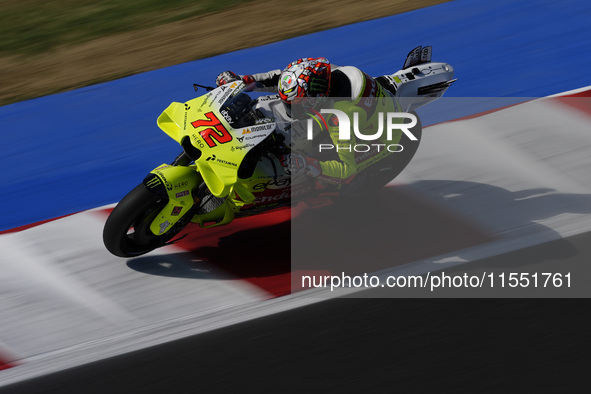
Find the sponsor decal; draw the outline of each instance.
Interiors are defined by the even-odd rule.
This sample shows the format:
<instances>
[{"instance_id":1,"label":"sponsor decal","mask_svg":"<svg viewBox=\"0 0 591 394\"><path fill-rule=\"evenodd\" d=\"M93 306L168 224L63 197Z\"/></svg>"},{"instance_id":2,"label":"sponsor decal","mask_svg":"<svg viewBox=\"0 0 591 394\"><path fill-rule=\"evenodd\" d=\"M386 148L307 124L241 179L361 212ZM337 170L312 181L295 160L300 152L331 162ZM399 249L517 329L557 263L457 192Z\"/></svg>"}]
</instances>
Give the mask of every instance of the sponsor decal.
<instances>
[{"instance_id":1,"label":"sponsor decal","mask_svg":"<svg viewBox=\"0 0 591 394\"><path fill-rule=\"evenodd\" d=\"M241 150L250 148L256 145L255 144L249 143L248 143L242 146L231 147L231 151L234 152L236 150Z\"/></svg>"},{"instance_id":2,"label":"sponsor decal","mask_svg":"<svg viewBox=\"0 0 591 394\"><path fill-rule=\"evenodd\" d=\"M186 187L188 186L188 181L181 181L179 182L175 184L174 183L174 188L176 189Z\"/></svg>"},{"instance_id":3,"label":"sponsor decal","mask_svg":"<svg viewBox=\"0 0 591 394\"><path fill-rule=\"evenodd\" d=\"M226 90L228 91L223 91L220 97L216 101L217 95L213 100L215 101L219 104L221 104L225 102L231 95L232 91L230 90Z\"/></svg>"},{"instance_id":4,"label":"sponsor decal","mask_svg":"<svg viewBox=\"0 0 591 394\"><path fill-rule=\"evenodd\" d=\"M186 103L184 105L185 114L184 112L184 117L183 130L186 130L187 121L188 111L190 110L190 106Z\"/></svg>"},{"instance_id":5,"label":"sponsor decal","mask_svg":"<svg viewBox=\"0 0 591 394\"><path fill-rule=\"evenodd\" d=\"M201 119L191 122L192 126L195 128L207 127L206 129L199 131L200 136L207 144L211 148L215 147L219 144L223 144L232 141L233 138L231 134L220 121L213 112L205 113L206 119Z\"/></svg>"},{"instance_id":6,"label":"sponsor decal","mask_svg":"<svg viewBox=\"0 0 591 394\"><path fill-rule=\"evenodd\" d=\"M272 118L267 117L263 118L260 118L256 120L255 124L261 124L274 123L274 119Z\"/></svg>"},{"instance_id":7,"label":"sponsor decal","mask_svg":"<svg viewBox=\"0 0 591 394\"><path fill-rule=\"evenodd\" d=\"M189 190L186 190L179 192L175 194L175 198L180 198L186 196L190 194Z\"/></svg>"},{"instance_id":8,"label":"sponsor decal","mask_svg":"<svg viewBox=\"0 0 591 394\"><path fill-rule=\"evenodd\" d=\"M183 208L180 206L174 206L171 213L171 216L178 216L181 212Z\"/></svg>"},{"instance_id":9,"label":"sponsor decal","mask_svg":"<svg viewBox=\"0 0 591 394\"><path fill-rule=\"evenodd\" d=\"M254 126L250 128L250 131L253 132L266 131L274 129L275 125L274 123L267 123L258 126Z\"/></svg>"},{"instance_id":10,"label":"sponsor decal","mask_svg":"<svg viewBox=\"0 0 591 394\"><path fill-rule=\"evenodd\" d=\"M256 184L253 186L253 190L260 191L264 190L268 188L282 188L287 187L291 185L291 177L286 177L288 178L281 178L269 180L269 181Z\"/></svg>"},{"instance_id":11,"label":"sponsor decal","mask_svg":"<svg viewBox=\"0 0 591 394\"><path fill-rule=\"evenodd\" d=\"M261 204L270 204L279 202L304 195L308 193L313 189L308 185L297 189L288 187L286 188L276 190L275 193L266 194L257 196L253 202L254 205Z\"/></svg>"},{"instance_id":12,"label":"sponsor decal","mask_svg":"<svg viewBox=\"0 0 591 394\"><path fill-rule=\"evenodd\" d=\"M253 126L243 130L241 135L244 135L258 132L265 131L273 130L275 127L275 123L265 123L265 124L257 126ZM263 134L259 135L262 136L266 136Z\"/></svg>"},{"instance_id":13,"label":"sponsor decal","mask_svg":"<svg viewBox=\"0 0 591 394\"><path fill-rule=\"evenodd\" d=\"M156 177L154 177L146 183L146 186L149 188L155 188L160 185L161 185L162 182L161 182L160 178Z\"/></svg>"},{"instance_id":14,"label":"sponsor decal","mask_svg":"<svg viewBox=\"0 0 591 394\"><path fill-rule=\"evenodd\" d=\"M250 140L262 138L266 137L266 135L264 134L256 134L254 135L247 136L243 135L242 137L237 137L237 140L242 143L245 140Z\"/></svg>"},{"instance_id":15,"label":"sponsor decal","mask_svg":"<svg viewBox=\"0 0 591 394\"><path fill-rule=\"evenodd\" d=\"M234 91L232 89L236 88L238 86L238 82L233 82L229 87L226 92L225 88L221 90L221 96L218 100L217 98L217 103L220 104L224 103L229 97L233 95ZM214 98L214 102L216 100L217 96ZM228 85L224 85L222 86L226 86Z\"/></svg>"},{"instance_id":16,"label":"sponsor decal","mask_svg":"<svg viewBox=\"0 0 591 394\"><path fill-rule=\"evenodd\" d=\"M366 83L365 90L363 95L364 99L361 102L362 105L368 109L372 108L376 102L374 99L376 97L378 88L376 83L374 79L369 77L365 74L365 79Z\"/></svg>"},{"instance_id":17,"label":"sponsor decal","mask_svg":"<svg viewBox=\"0 0 591 394\"><path fill-rule=\"evenodd\" d=\"M197 110L197 112L202 112L204 108L209 107L209 103L208 102L210 97L211 99L211 94L207 94L204 99L201 103ZM212 99L215 100L215 99L216 98Z\"/></svg>"},{"instance_id":18,"label":"sponsor decal","mask_svg":"<svg viewBox=\"0 0 591 394\"><path fill-rule=\"evenodd\" d=\"M239 166L235 163L231 162L218 158L214 155L211 156L207 158L206 157L206 161L214 161L217 163L224 164L230 166L235 167Z\"/></svg>"},{"instance_id":19,"label":"sponsor decal","mask_svg":"<svg viewBox=\"0 0 591 394\"><path fill-rule=\"evenodd\" d=\"M247 136L246 139L247 140L257 139L266 137L266 135L264 134L256 134L258 135Z\"/></svg>"},{"instance_id":20,"label":"sponsor decal","mask_svg":"<svg viewBox=\"0 0 591 394\"><path fill-rule=\"evenodd\" d=\"M258 100L259 102L274 101L278 100L280 96L277 94L275 95L270 95L259 97Z\"/></svg>"},{"instance_id":21,"label":"sponsor decal","mask_svg":"<svg viewBox=\"0 0 591 394\"><path fill-rule=\"evenodd\" d=\"M159 171L155 171L154 173L161 178L165 185L168 191L173 189L173 185L169 182L167 180L163 172Z\"/></svg>"},{"instance_id":22,"label":"sponsor decal","mask_svg":"<svg viewBox=\"0 0 591 394\"><path fill-rule=\"evenodd\" d=\"M220 112L225 119L230 123L234 122L233 121L227 110L221 110Z\"/></svg>"},{"instance_id":23,"label":"sponsor decal","mask_svg":"<svg viewBox=\"0 0 591 394\"><path fill-rule=\"evenodd\" d=\"M168 221L166 221L160 224L159 234L163 234L170 225L171 223Z\"/></svg>"}]
</instances>

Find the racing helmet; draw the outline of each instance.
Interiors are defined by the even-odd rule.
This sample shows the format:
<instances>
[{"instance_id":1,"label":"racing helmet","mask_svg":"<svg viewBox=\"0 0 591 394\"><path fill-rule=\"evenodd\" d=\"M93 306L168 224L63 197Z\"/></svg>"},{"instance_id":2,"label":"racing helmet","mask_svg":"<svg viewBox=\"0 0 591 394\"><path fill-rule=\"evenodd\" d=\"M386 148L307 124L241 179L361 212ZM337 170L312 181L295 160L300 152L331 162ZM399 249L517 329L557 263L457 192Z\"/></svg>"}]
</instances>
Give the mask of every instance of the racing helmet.
<instances>
[{"instance_id":1,"label":"racing helmet","mask_svg":"<svg viewBox=\"0 0 591 394\"><path fill-rule=\"evenodd\" d=\"M330 62L325 58L303 58L290 63L282 72L278 84L279 95L283 102L289 105L296 99L306 97L328 97L330 90L331 68Z\"/></svg>"}]
</instances>

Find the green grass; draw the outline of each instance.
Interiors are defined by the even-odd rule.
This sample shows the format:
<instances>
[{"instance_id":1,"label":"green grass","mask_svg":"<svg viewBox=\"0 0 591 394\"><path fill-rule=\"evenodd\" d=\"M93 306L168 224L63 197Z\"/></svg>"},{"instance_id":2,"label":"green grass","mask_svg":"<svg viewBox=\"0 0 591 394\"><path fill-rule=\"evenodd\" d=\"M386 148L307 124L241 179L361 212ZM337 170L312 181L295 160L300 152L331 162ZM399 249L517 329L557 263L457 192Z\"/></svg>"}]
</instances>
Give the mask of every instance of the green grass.
<instances>
[{"instance_id":1,"label":"green grass","mask_svg":"<svg viewBox=\"0 0 591 394\"><path fill-rule=\"evenodd\" d=\"M103 36L155 26L222 9L248 0L176 0L172 1L158 0L0 0L0 55L28 55L46 52L59 46L75 44Z\"/></svg>"}]
</instances>

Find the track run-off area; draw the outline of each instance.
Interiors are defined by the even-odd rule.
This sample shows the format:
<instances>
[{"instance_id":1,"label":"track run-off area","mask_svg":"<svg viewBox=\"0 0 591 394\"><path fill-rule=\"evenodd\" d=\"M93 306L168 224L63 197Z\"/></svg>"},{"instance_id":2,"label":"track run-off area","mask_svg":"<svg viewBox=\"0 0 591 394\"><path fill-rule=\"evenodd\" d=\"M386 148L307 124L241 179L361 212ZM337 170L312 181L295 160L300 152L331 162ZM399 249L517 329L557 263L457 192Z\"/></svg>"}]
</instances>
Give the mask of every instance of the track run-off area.
<instances>
[{"instance_id":1,"label":"track run-off area","mask_svg":"<svg viewBox=\"0 0 591 394\"><path fill-rule=\"evenodd\" d=\"M377 251L380 257L364 263L364 272L386 275L418 274L466 265L482 259L591 231L591 126L590 78L577 67L591 60L591 37L587 31L591 5L587 1L539 2L457 1L175 66L77 90L0 107L0 139L5 153L0 160L5 171L1 197L0 247L0 386L317 302L343 293L319 289L292 292L289 233L299 220L287 211L238 220L227 227L194 231L180 243L129 261L111 256L102 245L102 228L108 211L154 167L175 157L180 148L156 127L156 118L170 102L193 99L192 83L211 84L218 73L227 69L244 74L281 68L298 56L325 56L338 65L354 65L374 76L397 71L409 50L418 45L433 45L433 60L453 64L457 80L443 99L419 112L426 126L419 151L407 169L375 198L390 203L391 212L368 210L368 215L392 215L393 221L382 232L398 235L391 240L394 247ZM560 296L590 296L575 286ZM588 276L574 283L588 283Z\"/></svg>"}]
</instances>

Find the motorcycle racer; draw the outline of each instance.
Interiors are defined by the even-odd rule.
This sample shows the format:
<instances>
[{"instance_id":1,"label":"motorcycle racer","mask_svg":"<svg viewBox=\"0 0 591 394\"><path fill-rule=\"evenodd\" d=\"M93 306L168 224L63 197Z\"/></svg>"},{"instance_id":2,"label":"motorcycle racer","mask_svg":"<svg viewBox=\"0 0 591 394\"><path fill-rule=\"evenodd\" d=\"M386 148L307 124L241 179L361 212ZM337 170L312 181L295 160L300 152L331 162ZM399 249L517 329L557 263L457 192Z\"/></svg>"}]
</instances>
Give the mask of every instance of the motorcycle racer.
<instances>
[{"instance_id":1,"label":"motorcycle racer","mask_svg":"<svg viewBox=\"0 0 591 394\"><path fill-rule=\"evenodd\" d=\"M193 88L204 87L209 92L186 102L172 102L158 117L157 126L182 147L182 152L169 164L160 164L119 202L107 220L103 232L103 243L112 254L122 257L135 257L175 242L174 238L191 222L205 228L227 225L235 218L254 215L303 201L309 205L317 205L332 201L357 203L360 192L368 197L392 180L409 164L418 148L421 137L421 126L414 110L440 98L455 80L453 67L447 63L431 62L431 47L418 46L409 53L402 68L393 74L372 78L355 67L337 67L324 58L304 58L291 63L284 69L242 77L228 71L219 75L216 88L194 84ZM253 90L277 92L273 95L253 98L247 92ZM224 85L234 79L245 79L238 82Z\"/></svg>"},{"instance_id":2,"label":"motorcycle racer","mask_svg":"<svg viewBox=\"0 0 591 394\"><path fill-rule=\"evenodd\" d=\"M370 100L362 100L362 98L391 98L394 105L393 110L399 110L395 97L396 88L385 75L374 79L356 67L350 66L336 66L331 64L327 58L303 58L292 62L283 70L278 69L250 75L238 75L231 71L222 72L216 79L216 85L220 86L240 79L251 86L251 90L278 93L290 116L292 104L296 104L305 98L331 98L348 99L348 113L356 112L371 113L372 109L367 107L375 104ZM338 190L345 188L363 171L375 163L392 154L374 147L369 152L359 152L343 149L325 154L321 157L313 157L309 154L291 153L284 162L293 175L305 173L320 182L316 185ZM329 133L323 137L336 146L342 145L338 139L338 133L334 132L339 126L329 119ZM356 141L350 140L351 145Z\"/></svg>"}]
</instances>

